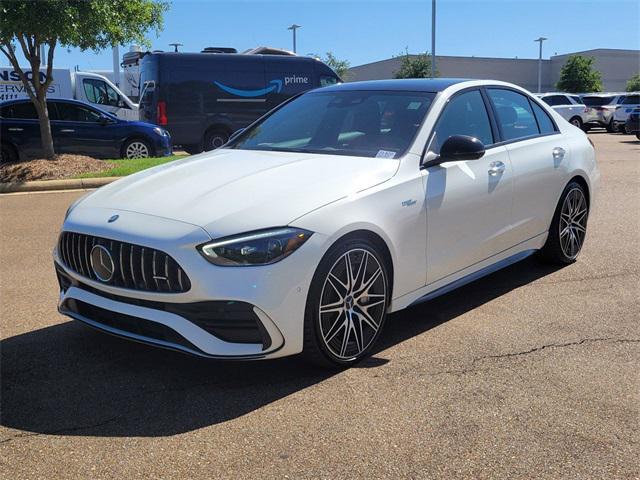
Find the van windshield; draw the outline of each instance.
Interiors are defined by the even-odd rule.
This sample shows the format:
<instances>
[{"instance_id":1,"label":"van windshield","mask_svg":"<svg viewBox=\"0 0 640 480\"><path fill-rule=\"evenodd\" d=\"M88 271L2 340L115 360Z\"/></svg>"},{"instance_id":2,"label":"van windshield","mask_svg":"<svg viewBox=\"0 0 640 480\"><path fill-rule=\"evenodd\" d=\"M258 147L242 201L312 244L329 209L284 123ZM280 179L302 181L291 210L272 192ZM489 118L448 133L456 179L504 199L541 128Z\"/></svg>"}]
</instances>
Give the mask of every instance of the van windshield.
<instances>
[{"instance_id":1,"label":"van windshield","mask_svg":"<svg viewBox=\"0 0 640 480\"><path fill-rule=\"evenodd\" d=\"M272 151L336 154L371 157L398 158L408 149L415 137L432 103L435 93L424 92L368 91L335 91L331 92L316 92L305 94L288 103L245 131L229 143L226 148Z\"/></svg>"}]
</instances>

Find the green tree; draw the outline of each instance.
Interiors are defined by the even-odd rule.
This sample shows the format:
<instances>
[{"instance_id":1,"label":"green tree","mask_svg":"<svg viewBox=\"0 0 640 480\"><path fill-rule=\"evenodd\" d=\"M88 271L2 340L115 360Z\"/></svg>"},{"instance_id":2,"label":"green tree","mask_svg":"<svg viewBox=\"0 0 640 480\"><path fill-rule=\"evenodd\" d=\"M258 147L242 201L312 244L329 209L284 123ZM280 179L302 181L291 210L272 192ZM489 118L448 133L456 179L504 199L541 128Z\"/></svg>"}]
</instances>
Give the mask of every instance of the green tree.
<instances>
[{"instance_id":1,"label":"green tree","mask_svg":"<svg viewBox=\"0 0 640 480\"><path fill-rule=\"evenodd\" d=\"M394 72L394 77L399 79L410 78L431 78L431 59L430 55L427 51L423 54L413 55L409 55L407 48L406 51L398 56L401 57L401 64L399 70ZM436 70L435 77L439 76L439 74Z\"/></svg>"},{"instance_id":2,"label":"green tree","mask_svg":"<svg viewBox=\"0 0 640 480\"><path fill-rule=\"evenodd\" d=\"M633 92L640 91L640 73L638 73L634 75L627 81L626 86L626 91L629 92Z\"/></svg>"},{"instance_id":3,"label":"green tree","mask_svg":"<svg viewBox=\"0 0 640 480\"><path fill-rule=\"evenodd\" d=\"M350 62L347 60L340 60L331 52L326 52L325 57L315 54L309 54L309 55L320 59L334 71L342 80L346 80L349 77L347 72L350 66Z\"/></svg>"},{"instance_id":4,"label":"green tree","mask_svg":"<svg viewBox=\"0 0 640 480\"><path fill-rule=\"evenodd\" d=\"M46 102L47 89L53 80L52 74L55 50L58 45L96 51L115 45L130 43L149 44L144 35L149 29L161 30L164 11L169 7L164 1L143 0L3 0L0 4L0 49L19 76L28 95L36 109L39 118L43 156L52 160L55 156ZM32 72L29 78L20 65L18 50L22 52ZM46 67L41 68L41 45L46 51Z\"/></svg>"},{"instance_id":5,"label":"green tree","mask_svg":"<svg viewBox=\"0 0 640 480\"><path fill-rule=\"evenodd\" d=\"M572 55L563 66L560 73L560 79L556 85L559 90L571 93L592 92L597 92L602 91L601 73L593 68L594 58L580 55Z\"/></svg>"}]
</instances>

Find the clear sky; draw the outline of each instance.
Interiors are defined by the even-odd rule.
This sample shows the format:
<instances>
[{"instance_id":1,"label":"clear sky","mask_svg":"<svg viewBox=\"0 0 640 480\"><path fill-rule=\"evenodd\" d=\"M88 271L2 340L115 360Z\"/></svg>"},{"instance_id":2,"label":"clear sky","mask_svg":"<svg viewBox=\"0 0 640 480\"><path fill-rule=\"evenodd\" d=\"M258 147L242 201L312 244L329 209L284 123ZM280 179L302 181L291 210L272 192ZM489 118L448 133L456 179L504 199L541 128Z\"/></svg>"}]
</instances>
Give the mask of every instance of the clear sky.
<instances>
[{"instance_id":1,"label":"clear sky","mask_svg":"<svg viewBox=\"0 0 640 480\"><path fill-rule=\"evenodd\" d=\"M292 37L286 26L296 23L302 26L298 31L298 54L333 52L338 58L349 60L352 66L388 58L407 49L411 52L430 50L431 34L431 0L360 0L338 1L318 0L270 1L174 0L165 17L165 27L158 38L152 31L148 36L153 49L170 50L169 43L180 42L184 51L198 51L207 46L230 46L241 50L262 45L292 49ZM538 45L533 40L541 35L550 39L544 43L543 57L596 48L619 48L640 49L640 0L437 0L437 32L436 53L442 55L538 58ZM79 65L81 70L110 69L112 64L111 50L97 54L59 48L54 65L59 68ZM129 49L121 46L120 55Z\"/></svg>"}]
</instances>

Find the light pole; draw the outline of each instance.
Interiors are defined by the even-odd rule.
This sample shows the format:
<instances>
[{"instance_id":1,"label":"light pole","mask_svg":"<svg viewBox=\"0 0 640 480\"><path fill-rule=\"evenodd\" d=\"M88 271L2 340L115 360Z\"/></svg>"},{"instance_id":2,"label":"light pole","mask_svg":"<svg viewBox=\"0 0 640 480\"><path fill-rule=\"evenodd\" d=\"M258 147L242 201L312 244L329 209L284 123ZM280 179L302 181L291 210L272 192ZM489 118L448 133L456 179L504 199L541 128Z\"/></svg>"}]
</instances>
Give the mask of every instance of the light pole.
<instances>
[{"instance_id":1,"label":"light pole","mask_svg":"<svg viewBox=\"0 0 640 480\"><path fill-rule=\"evenodd\" d=\"M544 37L540 37L537 39L533 41L535 42L539 42L539 54L538 71L537 93L542 93L541 90L542 68L542 44L545 40L549 40L548 39Z\"/></svg>"},{"instance_id":2,"label":"light pole","mask_svg":"<svg viewBox=\"0 0 640 480\"><path fill-rule=\"evenodd\" d=\"M436 65L435 59L436 27L436 0L432 0L432 27L431 44L432 42L431 55L432 59L431 64L431 78L433 79L435 76L435 71Z\"/></svg>"},{"instance_id":3,"label":"light pole","mask_svg":"<svg viewBox=\"0 0 640 480\"><path fill-rule=\"evenodd\" d=\"M296 24L292 24L292 25L288 27L288 30L292 30L293 34L293 52L296 53L296 30L299 28L301 28L301 26Z\"/></svg>"}]
</instances>

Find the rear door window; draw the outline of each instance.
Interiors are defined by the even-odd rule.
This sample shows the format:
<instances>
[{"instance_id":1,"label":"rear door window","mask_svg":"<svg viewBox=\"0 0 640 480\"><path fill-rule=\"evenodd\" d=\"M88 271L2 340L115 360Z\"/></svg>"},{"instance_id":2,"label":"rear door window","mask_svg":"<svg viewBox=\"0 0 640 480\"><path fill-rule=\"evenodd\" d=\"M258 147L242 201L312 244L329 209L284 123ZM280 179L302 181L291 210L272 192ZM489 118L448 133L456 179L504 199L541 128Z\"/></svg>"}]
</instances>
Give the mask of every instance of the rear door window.
<instances>
[{"instance_id":1,"label":"rear door window","mask_svg":"<svg viewBox=\"0 0 640 480\"><path fill-rule=\"evenodd\" d=\"M10 109L9 118L18 119L37 119L38 117L35 107L31 101L27 102L24 102L13 104Z\"/></svg>"},{"instance_id":2,"label":"rear door window","mask_svg":"<svg viewBox=\"0 0 640 480\"><path fill-rule=\"evenodd\" d=\"M503 139L507 141L521 139L537 135L540 133L538 127L529 99L524 95L514 91L503 89L491 88L487 90L496 110L498 123L502 132Z\"/></svg>"},{"instance_id":3,"label":"rear door window","mask_svg":"<svg viewBox=\"0 0 640 480\"><path fill-rule=\"evenodd\" d=\"M629 95L620 103L626 105L633 104L640 104L640 95Z\"/></svg>"}]
</instances>

